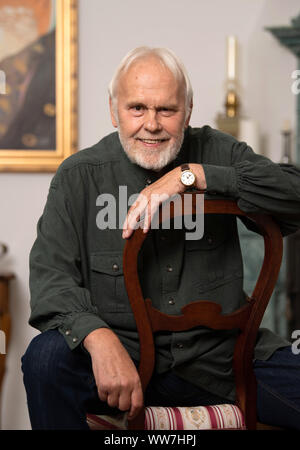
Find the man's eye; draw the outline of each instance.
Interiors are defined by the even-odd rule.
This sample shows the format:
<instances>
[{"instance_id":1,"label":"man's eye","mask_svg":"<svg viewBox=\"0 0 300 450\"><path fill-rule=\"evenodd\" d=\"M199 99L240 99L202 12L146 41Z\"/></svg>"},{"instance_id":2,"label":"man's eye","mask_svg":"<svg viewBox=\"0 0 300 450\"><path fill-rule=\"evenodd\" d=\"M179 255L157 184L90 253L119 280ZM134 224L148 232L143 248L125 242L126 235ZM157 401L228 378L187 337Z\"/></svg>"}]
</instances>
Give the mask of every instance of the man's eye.
<instances>
[{"instance_id":1,"label":"man's eye","mask_svg":"<svg viewBox=\"0 0 300 450\"><path fill-rule=\"evenodd\" d=\"M140 112L143 110L143 106L141 105L137 105L132 107L133 111Z\"/></svg>"},{"instance_id":2,"label":"man's eye","mask_svg":"<svg viewBox=\"0 0 300 450\"><path fill-rule=\"evenodd\" d=\"M172 109L166 108L162 108L161 107L160 112L163 116L168 116L172 115L174 111Z\"/></svg>"}]
</instances>

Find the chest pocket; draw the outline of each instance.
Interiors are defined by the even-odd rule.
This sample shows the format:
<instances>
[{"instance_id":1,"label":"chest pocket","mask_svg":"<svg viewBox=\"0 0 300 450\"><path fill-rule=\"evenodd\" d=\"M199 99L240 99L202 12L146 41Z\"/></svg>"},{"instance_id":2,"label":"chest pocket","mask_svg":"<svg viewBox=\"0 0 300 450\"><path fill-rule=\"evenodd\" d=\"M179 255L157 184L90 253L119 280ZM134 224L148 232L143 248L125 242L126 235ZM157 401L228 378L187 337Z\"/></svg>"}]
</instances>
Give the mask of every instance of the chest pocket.
<instances>
[{"instance_id":1,"label":"chest pocket","mask_svg":"<svg viewBox=\"0 0 300 450\"><path fill-rule=\"evenodd\" d=\"M123 272L123 252L98 252L90 254L91 280L91 292L93 301L100 312L131 312L131 308L125 287Z\"/></svg>"},{"instance_id":2,"label":"chest pocket","mask_svg":"<svg viewBox=\"0 0 300 450\"><path fill-rule=\"evenodd\" d=\"M235 255L234 246L235 248L235 224L234 220L231 216L217 215L209 215L205 217L204 232L202 239L186 241L185 246L186 264L189 268L188 272L191 284L198 293L202 293L207 292L241 275L241 273L238 262L233 256Z\"/></svg>"},{"instance_id":3,"label":"chest pocket","mask_svg":"<svg viewBox=\"0 0 300 450\"><path fill-rule=\"evenodd\" d=\"M189 251L213 250L223 244L225 240L229 237L232 230L230 223L227 218L223 216L216 215L214 216L205 216L204 229L204 233L202 238L198 240L186 240L186 251L191 252Z\"/></svg>"}]
</instances>

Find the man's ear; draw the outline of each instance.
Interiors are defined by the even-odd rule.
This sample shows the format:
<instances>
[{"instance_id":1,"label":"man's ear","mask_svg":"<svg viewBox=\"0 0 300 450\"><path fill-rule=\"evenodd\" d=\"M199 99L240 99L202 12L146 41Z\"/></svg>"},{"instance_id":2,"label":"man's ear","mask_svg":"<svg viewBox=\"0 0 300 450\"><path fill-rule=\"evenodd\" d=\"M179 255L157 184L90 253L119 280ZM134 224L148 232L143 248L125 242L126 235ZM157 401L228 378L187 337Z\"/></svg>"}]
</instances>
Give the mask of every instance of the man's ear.
<instances>
[{"instance_id":1,"label":"man's ear","mask_svg":"<svg viewBox=\"0 0 300 450\"><path fill-rule=\"evenodd\" d=\"M118 122L116 116L115 109L113 105L113 102L110 96L109 98L109 102L110 112L112 124L116 129L118 126Z\"/></svg>"},{"instance_id":2,"label":"man's ear","mask_svg":"<svg viewBox=\"0 0 300 450\"><path fill-rule=\"evenodd\" d=\"M185 127L186 129L189 125L190 120L192 112L193 106L193 100L191 100L190 107L190 111L185 121Z\"/></svg>"}]
</instances>

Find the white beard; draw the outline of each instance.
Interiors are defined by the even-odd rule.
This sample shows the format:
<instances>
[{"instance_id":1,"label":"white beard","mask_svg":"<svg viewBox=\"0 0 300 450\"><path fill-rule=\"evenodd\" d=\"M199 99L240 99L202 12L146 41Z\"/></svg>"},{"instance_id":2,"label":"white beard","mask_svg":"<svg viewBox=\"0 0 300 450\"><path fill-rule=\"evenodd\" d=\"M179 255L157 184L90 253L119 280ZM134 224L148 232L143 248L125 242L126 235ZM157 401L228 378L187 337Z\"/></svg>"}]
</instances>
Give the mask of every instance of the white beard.
<instances>
[{"instance_id":1,"label":"white beard","mask_svg":"<svg viewBox=\"0 0 300 450\"><path fill-rule=\"evenodd\" d=\"M131 162L132 162L146 169L155 171L159 171L166 166L176 158L181 148L184 137L184 128L181 134L177 137L175 142L169 145L165 149L160 151L156 150L152 150L149 148L145 149L145 151L138 149L132 148L130 144L128 139L123 136L122 132L119 127L118 129L120 141L124 150Z\"/></svg>"}]
</instances>

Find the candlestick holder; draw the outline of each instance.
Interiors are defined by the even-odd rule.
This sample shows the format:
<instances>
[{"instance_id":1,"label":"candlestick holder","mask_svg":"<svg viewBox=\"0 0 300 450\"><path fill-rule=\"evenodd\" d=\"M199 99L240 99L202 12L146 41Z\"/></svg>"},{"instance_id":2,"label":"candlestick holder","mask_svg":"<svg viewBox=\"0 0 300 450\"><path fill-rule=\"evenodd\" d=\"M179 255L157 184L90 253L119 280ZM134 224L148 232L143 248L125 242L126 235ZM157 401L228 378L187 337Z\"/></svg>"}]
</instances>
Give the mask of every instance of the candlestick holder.
<instances>
[{"instance_id":1,"label":"candlestick holder","mask_svg":"<svg viewBox=\"0 0 300 450\"><path fill-rule=\"evenodd\" d=\"M240 103L237 91L238 91L237 87L237 40L235 36L227 36L227 69L225 87L225 93L224 112L217 115L216 119L216 123L219 130L230 134L237 138L239 133L239 115Z\"/></svg>"},{"instance_id":2,"label":"candlestick holder","mask_svg":"<svg viewBox=\"0 0 300 450\"><path fill-rule=\"evenodd\" d=\"M231 118L237 117L240 104L236 91L229 89L226 94L224 106L225 106L225 111L226 117Z\"/></svg>"},{"instance_id":3,"label":"candlestick holder","mask_svg":"<svg viewBox=\"0 0 300 450\"><path fill-rule=\"evenodd\" d=\"M216 123L219 130L232 135L237 138L239 134L239 113L240 103L237 91L236 83L232 80L228 80L226 84L226 91L224 105L224 113L218 113L216 119Z\"/></svg>"},{"instance_id":4,"label":"candlestick holder","mask_svg":"<svg viewBox=\"0 0 300 450\"><path fill-rule=\"evenodd\" d=\"M282 130L281 135L282 133L283 143L283 148L281 160L282 163L289 164L292 162L291 157L291 130Z\"/></svg>"}]
</instances>

